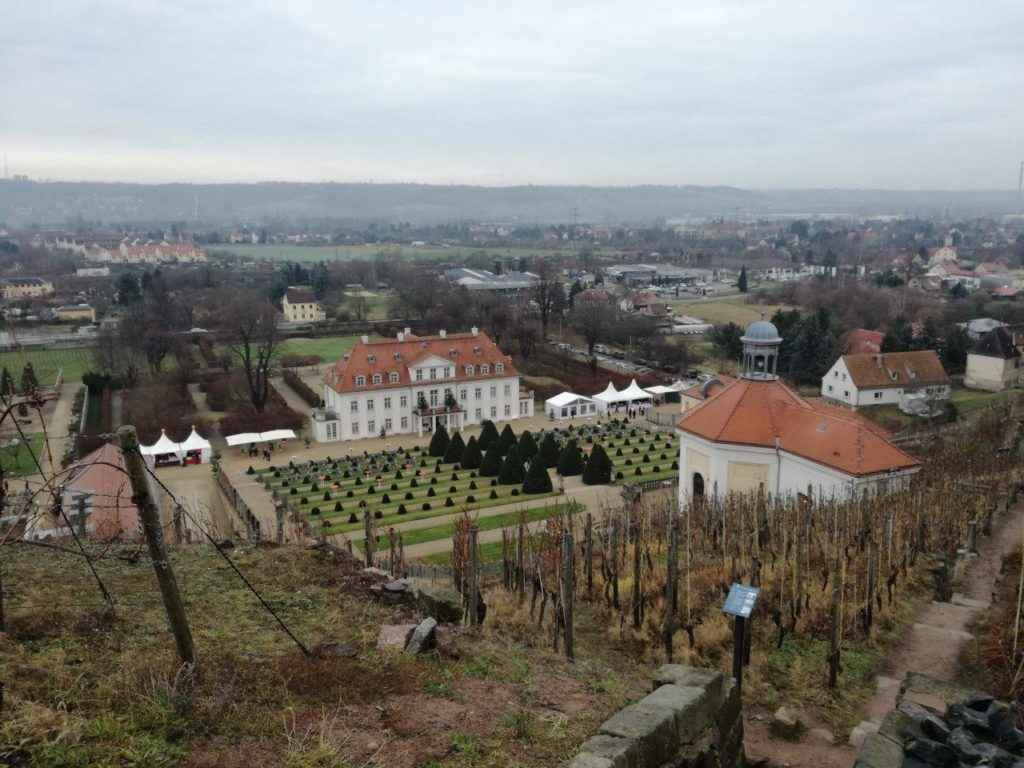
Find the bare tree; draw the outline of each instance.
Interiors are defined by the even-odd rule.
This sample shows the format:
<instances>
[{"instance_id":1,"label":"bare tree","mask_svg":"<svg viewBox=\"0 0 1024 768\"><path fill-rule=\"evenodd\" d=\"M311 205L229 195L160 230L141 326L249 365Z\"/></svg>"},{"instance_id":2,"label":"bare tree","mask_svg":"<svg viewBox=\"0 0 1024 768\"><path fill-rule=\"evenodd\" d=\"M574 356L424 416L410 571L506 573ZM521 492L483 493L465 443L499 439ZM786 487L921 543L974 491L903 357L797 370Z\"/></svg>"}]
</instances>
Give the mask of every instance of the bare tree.
<instances>
[{"instance_id":1,"label":"bare tree","mask_svg":"<svg viewBox=\"0 0 1024 768\"><path fill-rule=\"evenodd\" d=\"M281 340L278 328L278 313L266 297L254 291L226 291L218 294L220 301L214 308L216 326L223 337L230 355L238 360L245 375L252 405L259 412L263 411L269 396L269 380L271 368Z\"/></svg>"},{"instance_id":2,"label":"bare tree","mask_svg":"<svg viewBox=\"0 0 1024 768\"><path fill-rule=\"evenodd\" d=\"M581 302L576 305L570 315L570 323L574 330L582 336L588 345L588 352L592 357L595 344L602 339L607 338L612 330L616 319L616 310L611 304L602 302Z\"/></svg>"},{"instance_id":3,"label":"bare tree","mask_svg":"<svg viewBox=\"0 0 1024 768\"><path fill-rule=\"evenodd\" d=\"M531 290L531 297L538 307L540 317L542 337L546 337L547 329L550 316L561 304L564 297L564 289L562 283L558 278L558 273L555 267L547 260L538 260L535 272L539 278Z\"/></svg>"}]
</instances>

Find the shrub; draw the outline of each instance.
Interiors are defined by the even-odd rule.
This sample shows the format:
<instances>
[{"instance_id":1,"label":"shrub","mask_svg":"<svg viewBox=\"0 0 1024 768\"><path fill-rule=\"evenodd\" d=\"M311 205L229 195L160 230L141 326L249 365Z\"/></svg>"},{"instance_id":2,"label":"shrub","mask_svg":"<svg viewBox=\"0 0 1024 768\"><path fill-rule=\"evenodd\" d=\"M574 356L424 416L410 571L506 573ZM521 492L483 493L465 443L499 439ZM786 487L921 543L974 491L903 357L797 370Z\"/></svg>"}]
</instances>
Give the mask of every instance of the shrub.
<instances>
[{"instance_id":1,"label":"shrub","mask_svg":"<svg viewBox=\"0 0 1024 768\"><path fill-rule=\"evenodd\" d=\"M551 480L546 466L542 456L538 454L530 463L523 484L523 491L527 494L549 493L553 490Z\"/></svg>"},{"instance_id":2,"label":"shrub","mask_svg":"<svg viewBox=\"0 0 1024 768\"><path fill-rule=\"evenodd\" d=\"M460 459L460 463L463 468L474 470L479 468L482 460L481 449L479 444L475 436L471 436L464 449Z\"/></svg>"},{"instance_id":3,"label":"shrub","mask_svg":"<svg viewBox=\"0 0 1024 768\"><path fill-rule=\"evenodd\" d=\"M621 471L617 471L615 476L616 480L622 480L624 479L624 475Z\"/></svg>"},{"instance_id":4,"label":"shrub","mask_svg":"<svg viewBox=\"0 0 1024 768\"><path fill-rule=\"evenodd\" d=\"M524 469L523 464L519 457L517 447L513 444L510 448L502 463L499 473L499 483L505 485L516 485L521 484L524 480Z\"/></svg>"},{"instance_id":5,"label":"shrub","mask_svg":"<svg viewBox=\"0 0 1024 768\"><path fill-rule=\"evenodd\" d=\"M322 498L325 502L331 499L331 495L329 491L325 491Z\"/></svg>"},{"instance_id":6,"label":"shrub","mask_svg":"<svg viewBox=\"0 0 1024 768\"><path fill-rule=\"evenodd\" d=\"M570 439L563 448L560 454L557 467L557 471L561 476L566 477L580 475L583 470L583 458L575 439Z\"/></svg>"},{"instance_id":7,"label":"shrub","mask_svg":"<svg viewBox=\"0 0 1024 768\"><path fill-rule=\"evenodd\" d=\"M499 442L502 456L506 455L511 448L516 444L516 439L515 434L510 425L506 424L500 435Z\"/></svg>"},{"instance_id":8,"label":"shrub","mask_svg":"<svg viewBox=\"0 0 1024 768\"><path fill-rule=\"evenodd\" d=\"M404 496L405 501L406 500L411 500L414 498L414 494L410 491L407 491Z\"/></svg>"},{"instance_id":9,"label":"shrub","mask_svg":"<svg viewBox=\"0 0 1024 768\"><path fill-rule=\"evenodd\" d=\"M351 499L354 495L353 489L349 489L346 493L346 497Z\"/></svg>"},{"instance_id":10,"label":"shrub","mask_svg":"<svg viewBox=\"0 0 1024 768\"><path fill-rule=\"evenodd\" d=\"M430 485L433 486L437 485L437 480L435 477L431 477L430 480Z\"/></svg>"},{"instance_id":11,"label":"shrub","mask_svg":"<svg viewBox=\"0 0 1024 768\"><path fill-rule=\"evenodd\" d=\"M468 487L469 490L477 490L477 485L475 481L471 481Z\"/></svg>"},{"instance_id":12,"label":"shrub","mask_svg":"<svg viewBox=\"0 0 1024 768\"><path fill-rule=\"evenodd\" d=\"M247 470L246 473L247 475L251 475L255 474L255 472L254 468L250 465Z\"/></svg>"},{"instance_id":13,"label":"shrub","mask_svg":"<svg viewBox=\"0 0 1024 768\"><path fill-rule=\"evenodd\" d=\"M627 458L624 463L627 466L631 466L634 464L633 463L632 459Z\"/></svg>"},{"instance_id":14,"label":"shrub","mask_svg":"<svg viewBox=\"0 0 1024 768\"><path fill-rule=\"evenodd\" d=\"M333 509L335 512L339 512L343 510L343 506L342 506L341 502L336 502Z\"/></svg>"},{"instance_id":15,"label":"shrub","mask_svg":"<svg viewBox=\"0 0 1024 768\"><path fill-rule=\"evenodd\" d=\"M671 465L672 470L678 470L678 462L674 460Z\"/></svg>"},{"instance_id":16,"label":"shrub","mask_svg":"<svg viewBox=\"0 0 1024 768\"><path fill-rule=\"evenodd\" d=\"M537 453L539 449L534 437L529 430L524 430L520 435L517 447L520 459L526 462L530 461Z\"/></svg>"},{"instance_id":17,"label":"shrub","mask_svg":"<svg viewBox=\"0 0 1024 768\"><path fill-rule=\"evenodd\" d=\"M512 496L518 496L520 492L518 488L512 488L510 494Z\"/></svg>"},{"instance_id":18,"label":"shrub","mask_svg":"<svg viewBox=\"0 0 1024 768\"><path fill-rule=\"evenodd\" d=\"M428 502L423 502L421 509L425 511L429 511L431 508L431 504Z\"/></svg>"},{"instance_id":19,"label":"shrub","mask_svg":"<svg viewBox=\"0 0 1024 768\"><path fill-rule=\"evenodd\" d=\"M496 491L492 489L490 492L489 499L494 500L498 498L498 495Z\"/></svg>"},{"instance_id":20,"label":"shrub","mask_svg":"<svg viewBox=\"0 0 1024 768\"><path fill-rule=\"evenodd\" d=\"M634 473L635 476L641 476L643 473L642 468L638 466L635 470Z\"/></svg>"},{"instance_id":21,"label":"shrub","mask_svg":"<svg viewBox=\"0 0 1024 768\"><path fill-rule=\"evenodd\" d=\"M320 508L318 507L313 507L310 511L310 515L316 516L320 515Z\"/></svg>"},{"instance_id":22,"label":"shrub","mask_svg":"<svg viewBox=\"0 0 1024 768\"><path fill-rule=\"evenodd\" d=\"M304 381L292 370L284 366L282 377L285 383L308 405L312 408L318 408L322 406L322 401L319 395Z\"/></svg>"},{"instance_id":23,"label":"shrub","mask_svg":"<svg viewBox=\"0 0 1024 768\"><path fill-rule=\"evenodd\" d=\"M386 504L390 503L390 499L389 495L386 493L382 495L381 503Z\"/></svg>"},{"instance_id":24,"label":"shrub","mask_svg":"<svg viewBox=\"0 0 1024 768\"><path fill-rule=\"evenodd\" d=\"M446 498L444 504L445 507L450 507L454 506L454 502L450 496Z\"/></svg>"},{"instance_id":25,"label":"shrub","mask_svg":"<svg viewBox=\"0 0 1024 768\"><path fill-rule=\"evenodd\" d=\"M558 443L552 432L547 432L544 437L539 447L539 455L541 456L546 468L553 468L557 466L560 452Z\"/></svg>"},{"instance_id":26,"label":"shrub","mask_svg":"<svg viewBox=\"0 0 1024 768\"><path fill-rule=\"evenodd\" d=\"M417 478L412 478L410 483L410 487L414 487L412 488L418 487L419 483Z\"/></svg>"},{"instance_id":27,"label":"shrub","mask_svg":"<svg viewBox=\"0 0 1024 768\"><path fill-rule=\"evenodd\" d=\"M436 493L433 487L430 487L426 495L431 498L436 496Z\"/></svg>"},{"instance_id":28,"label":"shrub","mask_svg":"<svg viewBox=\"0 0 1024 768\"><path fill-rule=\"evenodd\" d=\"M280 358L279 363L282 368L288 368L307 367L317 365L322 362L322 358L317 355L296 355L285 355Z\"/></svg>"},{"instance_id":29,"label":"shrub","mask_svg":"<svg viewBox=\"0 0 1024 768\"><path fill-rule=\"evenodd\" d=\"M431 457L443 457L448 447L450 441L448 433L444 425L438 422L435 427L433 435L430 442L428 452Z\"/></svg>"},{"instance_id":30,"label":"shrub","mask_svg":"<svg viewBox=\"0 0 1024 768\"><path fill-rule=\"evenodd\" d=\"M498 484L498 480L496 479L492 479L490 482L490 486L492 487L496 487Z\"/></svg>"},{"instance_id":31,"label":"shrub","mask_svg":"<svg viewBox=\"0 0 1024 768\"><path fill-rule=\"evenodd\" d=\"M389 490L394 491L395 491L399 490L398 486L396 483L392 483L390 486Z\"/></svg>"},{"instance_id":32,"label":"shrub","mask_svg":"<svg viewBox=\"0 0 1024 768\"><path fill-rule=\"evenodd\" d=\"M487 451L481 463L479 475L483 477L497 477L500 471L502 460L502 454L498 445L494 443Z\"/></svg>"},{"instance_id":33,"label":"shrub","mask_svg":"<svg viewBox=\"0 0 1024 768\"><path fill-rule=\"evenodd\" d=\"M349 515L348 519L348 523L351 524L357 523L358 521L357 515L353 512Z\"/></svg>"},{"instance_id":34,"label":"shrub","mask_svg":"<svg viewBox=\"0 0 1024 768\"><path fill-rule=\"evenodd\" d=\"M612 464L605 450L600 443L594 445L582 476L583 483L587 485L600 485L609 483L611 479L612 468Z\"/></svg>"},{"instance_id":35,"label":"shrub","mask_svg":"<svg viewBox=\"0 0 1024 768\"><path fill-rule=\"evenodd\" d=\"M466 503L473 503L476 501L475 497L471 494L467 495L465 499Z\"/></svg>"},{"instance_id":36,"label":"shrub","mask_svg":"<svg viewBox=\"0 0 1024 768\"><path fill-rule=\"evenodd\" d=\"M453 472L450 479L454 482L459 480L458 474L455 472Z\"/></svg>"},{"instance_id":37,"label":"shrub","mask_svg":"<svg viewBox=\"0 0 1024 768\"><path fill-rule=\"evenodd\" d=\"M357 476L355 480L354 485L359 486L363 484L361 476Z\"/></svg>"},{"instance_id":38,"label":"shrub","mask_svg":"<svg viewBox=\"0 0 1024 768\"><path fill-rule=\"evenodd\" d=\"M382 519L384 513L380 510L376 510L374 513L374 518L377 519Z\"/></svg>"},{"instance_id":39,"label":"shrub","mask_svg":"<svg viewBox=\"0 0 1024 768\"><path fill-rule=\"evenodd\" d=\"M499 441L499 435L493 422L489 419L482 422L480 436L478 440L479 447L482 452L486 451L495 443Z\"/></svg>"},{"instance_id":40,"label":"shrub","mask_svg":"<svg viewBox=\"0 0 1024 768\"><path fill-rule=\"evenodd\" d=\"M460 433L456 429L450 439L443 455L445 463L457 463L461 461L466 446Z\"/></svg>"},{"instance_id":41,"label":"shrub","mask_svg":"<svg viewBox=\"0 0 1024 768\"><path fill-rule=\"evenodd\" d=\"M295 488L291 488L288 494L293 496L297 494L297 489Z\"/></svg>"},{"instance_id":42,"label":"shrub","mask_svg":"<svg viewBox=\"0 0 1024 768\"><path fill-rule=\"evenodd\" d=\"M621 457L623 456L623 452L621 448L621 447L616 449L615 457Z\"/></svg>"},{"instance_id":43,"label":"shrub","mask_svg":"<svg viewBox=\"0 0 1024 768\"><path fill-rule=\"evenodd\" d=\"M394 475L394 479L397 480L403 479L403 475L400 469L396 471Z\"/></svg>"},{"instance_id":44,"label":"shrub","mask_svg":"<svg viewBox=\"0 0 1024 768\"><path fill-rule=\"evenodd\" d=\"M302 505L306 505L308 503L308 499L306 496L302 496L300 499L299 503Z\"/></svg>"},{"instance_id":45,"label":"shrub","mask_svg":"<svg viewBox=\"0 0 1024 768\"><path fill-rule=\"evenodd\" d=\"M658 465L654 465L651 472L656 473L660 472L660 466Z\"/></svg>"},{"instance_id":46,"label":"shrub","mask_svg":"<svg viewBox=\"0 0 1024 768\"><path fill-rule=\"evenodd\" d=\"M404 504L400 504L397 509L397 514L402 515L408 514L406 508Z\"/></svg>"},{"instance_id":47,"label":"shrub","mask_svg":"<svg viewBox=\"0 0 1024 768\"><path fill-rule=\"evenodd\" d=\"M458 491L457 490L456 486L452 485L454 486L450 486L448 490L450 494L451 493L455 493Z\"/></svg>"}]
</instances>

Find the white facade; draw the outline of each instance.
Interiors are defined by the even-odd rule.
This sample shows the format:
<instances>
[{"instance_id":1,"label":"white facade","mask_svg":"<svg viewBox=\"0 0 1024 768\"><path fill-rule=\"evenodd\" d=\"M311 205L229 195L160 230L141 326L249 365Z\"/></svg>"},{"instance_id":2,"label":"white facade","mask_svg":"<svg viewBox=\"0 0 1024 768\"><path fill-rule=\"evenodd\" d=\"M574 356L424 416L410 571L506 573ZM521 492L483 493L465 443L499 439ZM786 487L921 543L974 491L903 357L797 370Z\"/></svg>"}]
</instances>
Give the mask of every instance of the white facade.
<instances>
[{"instance_id":1,"label":"white facade","mask_svg":"<svg viewBox=\"0 0 1024 768\"><path fill-rule=\"evenodd\" d=\"M425 374L422 382L414 382L412 386L399 386L363 392L339 393L329 386L324 386L325 417L313 420L315 438L319 443L381 436L382 429L386 435L405 434L427 434L433 431L435 423L440 423L450 430L481 423L485 420L503 421L534 416L533 394L521 390L518 376L493 377L469 380L428 379ZM449 367L451 362L436 358L425 361L410 369L415 380L417 369L424 371ZM454 397L458 408L445 410L446 397ZM426 404L426 409L418 413L421 404Z\"/></svg>"},{"instance_id":2,"label":"white facade","mask_svg":"<svg viewBox=\"0 0 1024 768\"><path fill-rule=\"evenodd\" d=\"M1021 358L1005 358L975 353L968 353L964 382L964 386L973 389L996 392L1011 387L1017 387L1024 384L1024 370Z\"/></svg>"},{"instance_id":3,"label":"white facade","mask_svg":"<svg viewBox=\"0 0 1024 768\"><path fill-rule=\"evenodd\" d=\"M285 318L288 322L317 321L322 321L326 319L326 314L317 301L301 301L291 302L287 294L282 298L282 311Z\"/></svg>"},{"instance_id":4,"label":"white facade","mask_svg":"<svg viewBox=\"0 0 1024 768\"><path fill-rule=\"evenodd\" d=\"M902 470L861 477L856 477L785 451L757 446L729 445L708 441L679 429L680 441L679 468L679 500L681 505L692 502L696 496L721 498L730 493L747 493L761 491L766 495L786 497L811 490L816 498L844 498L852 494L893 492L907 483L916 470Z\"/></svg>"},{"instance_id":5,"label":"white facade","mask_svg":"<svg viewBox=\"0 0 1024 768\"><path fill-rule=\"evenodd\" d=\"M924 397L934 400L947 400L950 396L952 388L948 385L931 385L916 387L880 387L859 389L854 382L842 357L840 357L822 379L821 392L823 398L854 408L882 405L892 405L901 406L905 401Z\"/></svg>"}]
</instances>

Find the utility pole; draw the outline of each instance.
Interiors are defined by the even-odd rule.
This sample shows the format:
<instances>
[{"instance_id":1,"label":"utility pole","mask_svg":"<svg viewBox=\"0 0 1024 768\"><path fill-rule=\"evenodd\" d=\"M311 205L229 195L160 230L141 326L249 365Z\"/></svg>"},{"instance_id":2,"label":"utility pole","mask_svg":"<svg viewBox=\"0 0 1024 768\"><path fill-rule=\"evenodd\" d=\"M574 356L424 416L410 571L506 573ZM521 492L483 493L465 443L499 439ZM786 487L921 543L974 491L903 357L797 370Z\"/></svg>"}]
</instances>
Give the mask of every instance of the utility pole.
<instances>
[{"instance_id":1,"label":"utility pole","mask_svg":"<svg viewBox=\"0 0 1024 768\"><path fill-rule=\"evenodd\" d=\"M149 491L143 457L139 451L139 444L134 426L126 425L118 429L119 442L132 490L132 500L138 510L146 540L170 626L173 633L181 661L195 669L196 658L193 640L182 600L173 570L168 559L159 513Z\"/></svg>"}]
</instances>

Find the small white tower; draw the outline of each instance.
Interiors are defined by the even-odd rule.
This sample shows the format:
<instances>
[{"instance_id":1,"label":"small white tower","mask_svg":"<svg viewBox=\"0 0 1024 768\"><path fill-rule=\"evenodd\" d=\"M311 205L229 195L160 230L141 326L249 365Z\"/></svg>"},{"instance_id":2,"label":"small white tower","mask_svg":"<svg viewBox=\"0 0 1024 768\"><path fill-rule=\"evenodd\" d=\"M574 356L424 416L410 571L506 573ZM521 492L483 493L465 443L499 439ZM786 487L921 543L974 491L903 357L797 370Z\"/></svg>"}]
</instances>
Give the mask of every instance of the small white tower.
<instances>
[{"instance_id":1,"label":"small white tower","mask_svg":"<svg viewBox=\"0 0 1024 768\"><path fill-rule=\"evenodd\" d=\"M746 379L767 381L777 379L777 365L779 348L782 341L777 329L771 322L762 319L750 324L741 338L743 344L742 377Z\"/></svg>"}]
</instances>

